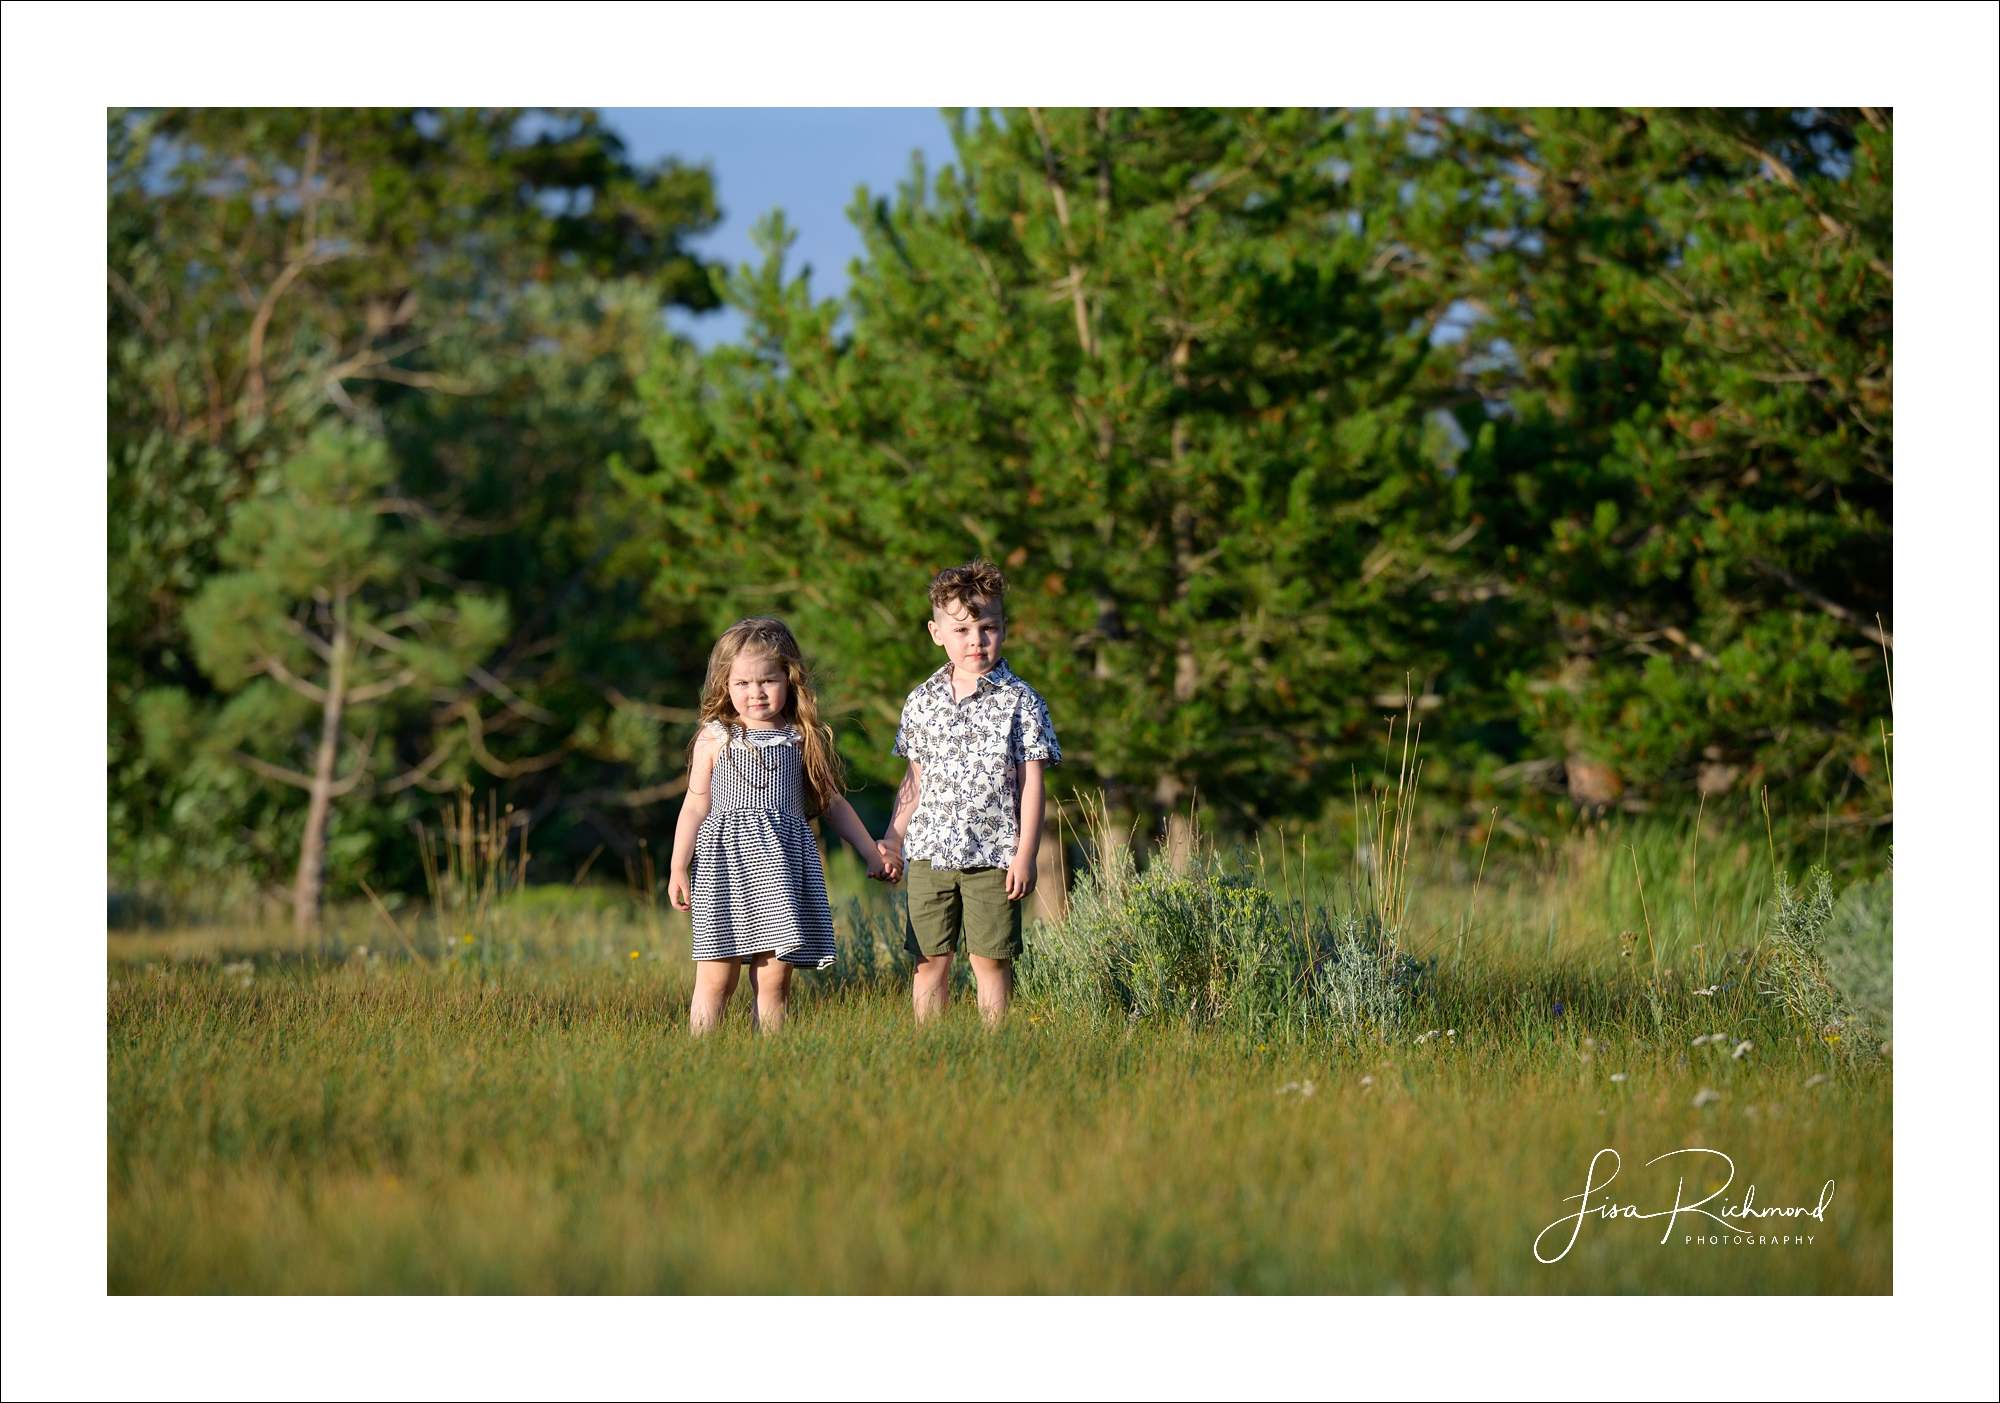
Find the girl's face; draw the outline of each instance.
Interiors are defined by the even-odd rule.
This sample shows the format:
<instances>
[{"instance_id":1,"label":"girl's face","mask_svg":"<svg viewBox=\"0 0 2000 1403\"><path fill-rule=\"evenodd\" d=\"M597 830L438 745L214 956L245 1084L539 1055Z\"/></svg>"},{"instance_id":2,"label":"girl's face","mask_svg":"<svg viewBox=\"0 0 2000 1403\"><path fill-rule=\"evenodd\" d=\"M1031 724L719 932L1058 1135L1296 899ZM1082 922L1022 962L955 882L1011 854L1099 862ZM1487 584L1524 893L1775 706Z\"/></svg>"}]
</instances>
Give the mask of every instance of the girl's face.
<instances>
[{"instance_id":1,"label":"girl's face","mask_svg":"<svg viewBox=\"0 0 2000 1403\"><path fill-rule=\"evenodd\" d=\"M732 663L728 683L729 698L736 712L749 725L774 726L783 715L789 696L787 670L777 658L747 653L738 654Z\"/></svg>"}]
</instances>

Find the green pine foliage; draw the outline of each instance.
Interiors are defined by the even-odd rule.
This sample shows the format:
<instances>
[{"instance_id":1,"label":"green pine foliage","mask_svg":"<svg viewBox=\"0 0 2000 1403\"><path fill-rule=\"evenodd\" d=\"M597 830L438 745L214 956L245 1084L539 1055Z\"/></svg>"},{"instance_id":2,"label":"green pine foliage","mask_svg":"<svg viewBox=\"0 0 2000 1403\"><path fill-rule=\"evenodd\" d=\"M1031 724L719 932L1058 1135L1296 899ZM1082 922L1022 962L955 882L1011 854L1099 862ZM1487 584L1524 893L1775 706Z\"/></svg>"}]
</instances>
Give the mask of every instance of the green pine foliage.
<instances>
[{"instance_id":1,"label":"green pine foliage","mask_svg":"<svg viewBox=\"0 0 2000 1403\"><path fill-rule=\"evenodd\" d=\"M115 110L109 120L110 848L115 881L210 892L231 879L289 876L305 814L299 794L154 739L182 733L172 706L203 708L219 696L191 648L186 606L214 573L233 505L255 497L323 423L348 423L389 443L393 509L424 550L410 565L436 584L506 601L516 630L481 662L514 700L482 692L489 757L466 774L479 785L502 785L588 852L590 819L635 812L621 801L660 769L605 692L644 699L683 656L650 623L633 630L635 589L596 574L619 527L599 510L607 455L646 456L632 407L632 380L665 301L699 309L716 304L705 269L682 244L717 218L709 172L673 164L641 170L592 113L417 110ZM331 856L343 874L374 868L380 885L417 883L406 802L381 800L334 813ZM143 713L138 697L177 688L186 700ZM423 742L426 720L392 738L405 751Z\"/></svg>"},{"instance_id":2,"label":"green pine foliage","mask_svg":"<svg viewBox=\"0 0 2000 1403\"><path fill-rule=\"evenodd\" d=\"M575 871L599 843L641 867L637 840L671 824L693 694L712 630L748 612L784 613L817 656L856 776L892 781L889 737L904 693L941 661L921 630L929 574L980 553L1010 572L1011 658L1053 704L1069 762L1053 776L1136 820L1203 805L1224 830L1318 815L1378 765L1382 718L1409 688L1424 735L1426 793L1481 819L1500 804L1530 824L1585 807L1673 805L1758 792L1865 833L1887 822L1893 445L1892 115L1884 109L1801 110L1017 110L959 114L955 163L853 207L868 249L838 305L786 270L783 216L762 225L766 262L714 280L684 246L717 215L707 171L636 167L593 114L496 111L114 111L109 134L110 839L116 877L204 888L290 876L307 814L298 794L190 744L226 700L194 649L188 604L217 573L233 509L266 493L319 428L335 421L387 445L383 504L424 590L504 602L511 626L470 674L481 740L438 768L532 817L539 874ZM327 834L333 872L416 890L409 793L336 807ZM658 326L662 303L702 309L725 297L746 314L745 337L702 356ZM414 710L381 717L399 764L425 757L435 720Z\"/></svg>"},{"instance_id":3,"label":"green pine foliage","mask_svg":"<svg viewBox=\"0 0 2000 1403\"><path fill-rule=\"evenodd\" d=\"M841 701L860 712L857 761L871 775L887 777L889 736L904 692L938 663L921 630L931 573L980 553L1012 572L1010 655L1060 718L1071 783L1106 787L1116 807L1172 806L1193 793L1251 819L1319 804L1318 780L1373 724L1373 697L1439 665L1456 604L1383 588L1381 563L1396 554L1436 557L1448 508L1409 388L1425 344L1385 320L1367 239L1349 231L1369 192L1330 172L1349 125L1320 113L1013 112L961 124L960 165L855 212L870 245L849 308L812 302L806 278L784 279L782 228L767 228L769 260L728 288L752 328L740 346L665 355L649 388L657 473L629 480L655 531L655 588L663 598L700 598L716 623L759 608L785 611L832 667Z\"/></svg>"},{"instance_id":4,"label":"green pine foliage","mask_svg":"<svg viewBox=\"0 0 2000 1403\"><path fill-rule=\"evenodd\" d=\"M1786 782L1855 816L1889 806L1881 746L1888 704L1884 643L1891 615L1892 371L1891 132L1888 113L1871 108L1803 111L1509 111L1411 119L1388 134L1411 181L1409 201L1383 212L1415 279L1458 318L1441 371L1468 449L1458 465L1488 571L1478 585L1512 618L1511 684L1529 754L1590 758L1653 797Z\"/></svg>"},{"instance_id":5,"label":"green pine foliage","mask_svg":"<svg viewBox=\"0 0 2000 1403\"><path fill-rule=\"evenodd\" d=\"M142 692L137 707L151 758L169 764L190 743L207 760L238 765L262 779L305 792L310 797L299 844L293 899L302 926L318 919L330 811L337 800L385 797L418 788L435 792L452 788L458 776L439 772L454 754L485 749L476 714L466 712L470 674L509 630L504 600L462 591L444 598L421 579L421 535L389 529L389 459L380 440L324 429L282 467L270 489L233 507L218 553L227 570L210 577L186 608L185 619L197 665L226 700L209 716L179 687ZM418 737L413 754L397 754L399 737Z\"/></svg>"}]
</instances>

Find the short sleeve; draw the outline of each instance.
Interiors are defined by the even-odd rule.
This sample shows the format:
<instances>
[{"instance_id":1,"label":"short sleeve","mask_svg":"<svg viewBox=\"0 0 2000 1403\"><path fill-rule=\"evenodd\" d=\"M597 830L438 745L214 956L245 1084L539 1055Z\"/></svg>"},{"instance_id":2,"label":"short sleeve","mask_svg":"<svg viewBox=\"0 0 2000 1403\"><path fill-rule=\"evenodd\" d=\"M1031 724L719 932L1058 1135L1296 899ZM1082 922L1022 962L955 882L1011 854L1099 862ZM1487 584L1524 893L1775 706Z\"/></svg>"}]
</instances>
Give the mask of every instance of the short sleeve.
<instances>
[{"instance_id":1,"label":"short sleeve","mask_svg":"<svg viewBox=\"0 0 2000 1403\"><path fill-rule=\"evenodd\" d=\"M921 722L921 709L914 695L907 699L901 713L891 755L912 760L920 764L924 763L927 748L923 743L923 728Z\"/></svg>"},{"instance_id":2,"label":"short sleeve","mask_svg":"<svg viewBox=\"0 0 2000 1403\"><path fill-rule=\"evenodd\" d=\"M1019 761L1041 761L1050 766L1060 765L1062 757L1060 747L1046 704L1038 694L1029 692L1027 704L1021 709L1020 748Z\"/></svg>"}]
</instances>

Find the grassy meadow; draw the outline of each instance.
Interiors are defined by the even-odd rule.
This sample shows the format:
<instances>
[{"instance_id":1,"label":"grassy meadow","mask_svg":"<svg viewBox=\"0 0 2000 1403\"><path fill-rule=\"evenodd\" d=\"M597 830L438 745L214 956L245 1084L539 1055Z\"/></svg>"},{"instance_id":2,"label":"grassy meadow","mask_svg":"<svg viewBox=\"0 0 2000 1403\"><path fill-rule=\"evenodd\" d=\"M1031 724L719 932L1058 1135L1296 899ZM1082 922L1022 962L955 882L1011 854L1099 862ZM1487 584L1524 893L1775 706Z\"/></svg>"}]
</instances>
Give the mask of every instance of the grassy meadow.
<instances>
[{"instance_id":1,"label":"grassy meadow","mask_svg":"<svg viewBox=\"0 0 2000 1403\"><path fill-rule=\"evenodd\" d=\"M1859 1015L1831 1039L1758 990L1772 941L1773 870L1814 860L1710 819L1705 830L1651 819L1582 826L1565 842L1499 846L1439 837L1410 845L1393 1018L1364 1025L1274 1011L1211 1018L1201 1007L1078 1006L1031 957L1013 1017L989 1033L962 996L939 1025L914 1030L894 940L896 896L833 864L843 964L797 978L792 1019L779 1037L755 1037L738 1002L723 1031L697 1043L685 1031L692 976L686 919L614 890L535 887L483 910L342 908L305 944L274 921L111 932L109 947L109 1287L114 1293L435 1292L1682 1292L1879 1293L1891 1290L1892 1106L1886 878L1843 870L1824 960ZM1705 1196L1725 1178L1712 1154L1645 1163L1667 1151L1706 1146L1734 1160L1736 1180L1717 1202L1812 1206L1836 1182L1822 1221L1776 1219L1752 1232L1813 1235L1796 1245L1685 1242L1697 1220L1587 1221L1559 1262L1536 1261L1536 1235L1573 1211L1592 1157L1609 1146L1623 1158L1610 1197L1652 1213ZM1366 905L1367 874L1329 840L1277 834L1214 861L1286 919L1338 902Z\"/></svg>"}]
</instances>

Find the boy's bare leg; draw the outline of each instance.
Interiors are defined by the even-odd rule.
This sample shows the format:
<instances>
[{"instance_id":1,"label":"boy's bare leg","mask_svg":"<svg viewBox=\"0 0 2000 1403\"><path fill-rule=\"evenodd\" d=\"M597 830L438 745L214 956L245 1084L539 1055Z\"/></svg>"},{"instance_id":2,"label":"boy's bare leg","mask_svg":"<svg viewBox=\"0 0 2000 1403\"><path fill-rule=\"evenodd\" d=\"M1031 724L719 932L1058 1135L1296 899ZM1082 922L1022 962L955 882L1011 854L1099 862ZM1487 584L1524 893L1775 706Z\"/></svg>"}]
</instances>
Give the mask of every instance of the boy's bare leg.
<instances>
[{"instance_id":1,"label":"boy's bare leg","mask_svg":"<svg viewBox=\"0 0 2000 1403\"><path fill-rule=\"evenodd\" d=\"M753 1026L763 1033L776 1033L782 1026L785 1019L792 966L768 953L749 958L750 980L754 996L753 1011Z\"/></svg>"},{"instance_id":2,"label":"boy's bare leg","mask_svg":"<svg viewBox=\"0 0 2000 1403\"><path fill-rule=\"evenodd\" d=\"M1005 1014L1011 1000L1013 977L1011 960L992 959L972 954L970 958L977 986L977 1000L981 1017L989 1027L997 1026Z\"/></svg>"},{"instance_id":3,"label":"boy's bare leg","mask_svg":"<svg viewBox=\"0 0 2000 1403\"><path fill-rule=\"evenodd\" d=\"M949 952L941 955L921 958L916 962L913 985L913 1000L915 1021L921 1024L944 1012L947 1002L953 955Z\"/></svg>"},{"instance_id":4,"label":"boy's bare leg","mask_svg":"<svg viewBox=\"0 0 2000 1403\"><path fill-rule=\"evenodd\" d=\"M690 1010L690 1032L696 1035L705 1033L720 1023L729 998L737 985L740 972L740 962L733 960L704 960L696 962L696 979Z\"/></svg>"}]
</instances>

